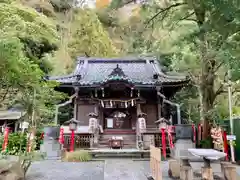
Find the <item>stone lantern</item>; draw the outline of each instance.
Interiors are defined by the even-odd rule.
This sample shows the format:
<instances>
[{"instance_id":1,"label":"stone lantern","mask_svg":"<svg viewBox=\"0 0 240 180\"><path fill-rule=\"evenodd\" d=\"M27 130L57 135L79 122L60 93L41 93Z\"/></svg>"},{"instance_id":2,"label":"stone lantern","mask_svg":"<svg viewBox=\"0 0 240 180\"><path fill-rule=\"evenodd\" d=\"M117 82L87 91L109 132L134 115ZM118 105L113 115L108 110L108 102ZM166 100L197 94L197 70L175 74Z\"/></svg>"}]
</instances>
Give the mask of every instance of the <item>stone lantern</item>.
<instances>
[{"instance_id":1,"label":"stone lantern","mask_svg":"<svg viewBox=\"0 0 240 180\"><path fill-rule=\"evenodd\" d=\"M75 135L74 131L77 129L77 125L79 121L78 121L73 118L71 119L65 123L69 123L69 129L71 132L70 147L70 152L73 152L74 150L75 139Z\"/></svg>"},{"instance_id":2,"label":"stone lantern","mask_svg":"<svg viewBox=\"0 0 240 180\"><path fill-rule=\"evenodd\" d=\"M68 121L69 123L69 130L71 131L75 131L77 128L78 121L72 118L72 119Z\"/></svg>"}]
</instances>

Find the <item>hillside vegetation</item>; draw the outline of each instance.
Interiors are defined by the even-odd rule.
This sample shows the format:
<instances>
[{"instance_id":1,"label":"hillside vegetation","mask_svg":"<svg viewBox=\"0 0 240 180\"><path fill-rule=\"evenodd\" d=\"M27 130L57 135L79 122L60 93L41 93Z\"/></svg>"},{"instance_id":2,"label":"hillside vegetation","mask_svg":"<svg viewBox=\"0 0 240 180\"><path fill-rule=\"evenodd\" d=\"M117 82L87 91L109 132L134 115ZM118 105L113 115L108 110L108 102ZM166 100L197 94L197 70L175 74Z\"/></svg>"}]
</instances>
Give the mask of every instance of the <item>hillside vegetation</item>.
<instances>
[{"instance_id":1,"label":"hillside vegetation","mask_svg":"<svg viewBox=\"0 0 240 180\"><path fill-rule=\"evenodd\" d=\"M77 1L59 0L0 0L0 50L1 62L0 66L1 72L1 105L3 109L17 102L21 102L28 112L29 120L33 118L32 113L34 109L35 124L52 120L54 105L66 96L53 90L54 84L44 81L44 75L57 75L71 72L77 56L87 56L112 57L129 55L136 56L154 56L158 58L166 69L187 74L192 78L191 86L184 88L173 100L183 104L182 109L185 121L195 121L204 120L205 137L207 133L208 125L220 119L228 118L227 99L226 91L228 77L226 72L230 69L234 95L233 108L234 114L239 115L240 111L239 104L239 83L240 31L240 5L237 0L208 0L202 1L198 0L192 1L185 0L175 1L147 1L147 3L137 4L133 1L112 0L110 4L106 1L96 9L91 9L74 7ZM38 97L36 101L33 101L34 94Z\"/></svg>"}]
</instances>

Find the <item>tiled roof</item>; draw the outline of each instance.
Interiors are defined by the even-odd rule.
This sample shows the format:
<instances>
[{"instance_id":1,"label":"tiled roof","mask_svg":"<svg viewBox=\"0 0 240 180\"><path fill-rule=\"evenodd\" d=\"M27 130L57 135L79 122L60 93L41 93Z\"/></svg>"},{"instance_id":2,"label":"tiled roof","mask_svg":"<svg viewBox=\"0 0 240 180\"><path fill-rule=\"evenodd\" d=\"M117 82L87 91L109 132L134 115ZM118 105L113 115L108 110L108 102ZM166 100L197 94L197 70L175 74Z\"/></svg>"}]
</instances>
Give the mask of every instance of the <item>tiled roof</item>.
<instances>
[{"instance_id":1,"label":"tiled roof","mask_svg":"<svg viewBox=\"0 0 240 180\"><path fill-rule=\"evenodd\" d=\"M144 85L171 84L188 82L187 76L171 76L163 73L157 60L153 59L145 58L123 58L119 59L119 58L112 59L90 58L78 58L78 63L73 73L69 75L65 76L49 77L49 80L55 80L62 84L76 84L81 86L96 85L100 85L105 82L112 80L121 80L128 81L136 85Z\"/></svg>"}]
</instances>

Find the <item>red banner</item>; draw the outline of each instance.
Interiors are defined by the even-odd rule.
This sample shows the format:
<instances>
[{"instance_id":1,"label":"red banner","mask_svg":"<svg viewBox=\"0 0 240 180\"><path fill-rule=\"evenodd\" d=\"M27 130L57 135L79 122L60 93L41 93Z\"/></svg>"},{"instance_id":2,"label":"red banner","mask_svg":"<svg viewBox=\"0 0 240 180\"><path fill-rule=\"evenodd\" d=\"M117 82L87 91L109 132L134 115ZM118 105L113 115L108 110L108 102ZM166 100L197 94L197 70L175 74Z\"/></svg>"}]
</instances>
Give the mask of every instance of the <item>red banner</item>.
<instances>
[{"instance_id":1,"label":"red banner","mask_svg":"<svg viewBox=\"0 0 240 180\"><path fill-rule=\"evenodd\" d=\"M8 143L9 129L10 128L6 127L4 133L4 141L2 147L2 151L5 151L7 148Z\"/></svg>"},{"instance_id":2,"label":"red banner","mask_svg":"<svg viewBox=\"0 0 240 180\"><path fill-rule=\"evenodd\" d=\"M223 141L224 149L224 153L226 153L226 161L230 160L228 159L229 155L228 152L228 148L227 135L226 131L223 131Z\"/></svg>"},{"instance_id":3,"label":"red banner","mask_svg":"<svg viewBox=\"0 0 240 180\"><path fill-rule=\"evenodd\" d=\"M60 128L59 142L60 144L64 144L64 129L62 128Z\"/></svg>"},{"instance_id":4,"label":"red banner","mask_svg":"<svg viewBox=\"0 0 240 180\"><path fill-rule=\"evenodd\" d=\"M162 148L163 156L166 160L166 140L165 129L163 128L161 129L162 137Z\"/></svg>"}]
</instances>

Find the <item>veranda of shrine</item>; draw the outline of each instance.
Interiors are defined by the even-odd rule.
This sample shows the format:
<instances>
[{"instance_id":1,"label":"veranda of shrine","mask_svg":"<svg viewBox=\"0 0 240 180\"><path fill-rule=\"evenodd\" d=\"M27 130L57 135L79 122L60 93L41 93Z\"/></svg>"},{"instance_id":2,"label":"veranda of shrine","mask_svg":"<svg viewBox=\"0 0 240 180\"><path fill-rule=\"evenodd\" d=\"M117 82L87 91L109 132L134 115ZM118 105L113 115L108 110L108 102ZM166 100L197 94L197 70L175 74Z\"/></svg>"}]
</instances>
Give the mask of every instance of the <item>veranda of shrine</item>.
<instances>
[{"instance_id":1,"label":"veranda of shrine","mask_svg":"<svg viewBox=\"0 0 240 180\"><path fill-rule=\"evenodd\" d=\"M123 141L123 148L136 148L149 149L150 145L161 146L161 134L159 126L159 122L165 121L173 125L179 123L180 115L175 106L171 106L171 102L167 100L174 96L175 93L188 84L189 80L188 77L178 74L169 73L164 71L158 60L151 58L116 58L112 59L94 58L79 57L77 61L74 71L68 75L53 77L49 77L50 80L59 82L58 90L68 94L73 107L73 118L79 121L77 130L75 132L75 148L105 148L109 147L109 139L113 137L120 137ZM65 141L64 142L65 148L68 148L70 143L70 132L66 123L63 123ZM91 115L97 119L97 130L91 130ZM175 109L175 113L171 113L171 109Z\"/></svg>"}]
</instances>

